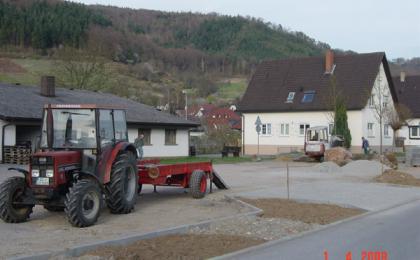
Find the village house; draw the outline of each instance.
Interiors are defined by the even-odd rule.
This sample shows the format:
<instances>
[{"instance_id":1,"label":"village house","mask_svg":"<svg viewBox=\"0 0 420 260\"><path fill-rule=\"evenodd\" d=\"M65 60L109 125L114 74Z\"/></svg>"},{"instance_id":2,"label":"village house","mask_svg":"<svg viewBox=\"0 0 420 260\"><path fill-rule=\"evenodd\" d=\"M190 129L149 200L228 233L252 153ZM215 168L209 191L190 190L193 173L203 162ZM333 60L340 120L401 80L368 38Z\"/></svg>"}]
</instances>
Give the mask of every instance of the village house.
<instances>
[{"instance_id":1,"label":"village house","mask_svg":"<svg viewBox=\"0 0 420 260\"><path fill-rule=\"evenodd\" d=\"M420 146L420 107L419 103L420 99L420 75L413 76L409 76L402 72L401 72L400 76L393 78L394 85L397 93L399 103L400 103L407 107L412 117L407 120L407 125L402 127L397 133L398 137L404 138L404 146Z\"/></svg>"},{"instance_id":2,"label":"village house","mask_svg":"<svg viewBox=\"0 0 420 260\"><path fill-rule=\"evenodd\" d=\"M42 82L41 88L32 86L0 84L0 141L1 147L0 162L5 163L16 162L18 158L14 158L16 152L8 155L8 151L17 147L28 147L29 151L33 150L40 135L42 112L45 104L87 104L112 105L125 108L128 127L129 142L133 142L140 132L145 135L144 157L164 157L189 156L189 135L190 129L198 126L199 124L167 113L161 112L149 106L110 94L80 90L56 88L54 84L54 78L48 78Z\"/></svg>"},{"instance_id":3,"label":"village house","mask_svg":"<svg viewBox=\"0 0 420 260\"><path fill-rule=\"evenodd\" d=\"M258 66L240 103L238 109L242 114L242 145L244 154L257 154L258 138L260 146L259 150L261 154L275 154L303 149L305 131L311 126L328 126L331 132L333 120L331 116L332 106L328 101L334 87L341 94L347 107L348 123L352 138L351 145L351 151L361 153L361 138L366 137L373 149L377 149L380 144L380 127L378 119L375 115L374 105L380 103L393 109L397 99L385 53L384 52L361 54L335 55L332 51L327 51L325 57L316 57L294 58L263 62ZM383 136L383 143L385 147L392 145L393 130L386 123L382 126ZM259 139L256 130L255 123L258 115L262 122L262 129Z\"/></svg>"}]
</instances>

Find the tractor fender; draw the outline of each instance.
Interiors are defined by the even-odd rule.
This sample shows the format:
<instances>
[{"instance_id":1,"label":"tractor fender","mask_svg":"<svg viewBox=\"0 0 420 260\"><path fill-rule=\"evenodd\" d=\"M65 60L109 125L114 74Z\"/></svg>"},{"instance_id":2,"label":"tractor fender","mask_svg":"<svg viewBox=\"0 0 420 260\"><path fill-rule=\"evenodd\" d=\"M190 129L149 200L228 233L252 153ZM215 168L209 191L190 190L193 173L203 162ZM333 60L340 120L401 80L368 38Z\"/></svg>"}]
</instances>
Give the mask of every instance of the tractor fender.
<instances>
[{"instance_id":1,"label":"tractor fender","mask_svg":"<svg viewBox=\"0 0 420 260\"><path fill-rule=\"evenodd\" d=\"M9 171L16 171L20 173L24 174L25 178L28 178L30 175L29 171L26 170L21 168L8 168Z\"/></svg>"},{"instance_id":2,"label":"tractor fender","mask_svg":"<svg viewBox=\"0 0 420 260\"><path fill-rule=\"evenodd\" d=\"M87 172L79 171L76 173L77 179L77 180L88 179L90 179L96 182L103 192L104 192L104 188L99 179L97 175Z\"/></svg>"},{"instance_id":3,"label":"tractor fender","mask_svg":"<svg viewBox=\"0 0 420 260\"><path fill-rule=\"evenodd\" d=\"M133 144L126 142L118 142L112 149L107 152L104 153L102 158L101 160L103 164L104 168L103 166L104 171L101 173L99 175L103 181L102 183L105 184L109 182L113 163L118 155L121 151L129 151L133 153L136 157L137 159L137 154L135 146Z\"/></svg>"}]
</instances>

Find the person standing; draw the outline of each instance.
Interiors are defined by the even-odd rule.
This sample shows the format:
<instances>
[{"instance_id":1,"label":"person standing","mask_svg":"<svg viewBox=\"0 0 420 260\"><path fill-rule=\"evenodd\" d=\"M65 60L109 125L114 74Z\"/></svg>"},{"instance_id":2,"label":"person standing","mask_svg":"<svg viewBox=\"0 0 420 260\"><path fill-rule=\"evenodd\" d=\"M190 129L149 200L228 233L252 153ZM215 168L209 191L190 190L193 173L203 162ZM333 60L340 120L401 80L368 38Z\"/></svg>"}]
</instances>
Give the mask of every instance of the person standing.
<instances>
[{"instance_id":1,"label":"person standing","mask_svg":"<svg viewBox=\"0 0 420 260\"><path fill-rule=\"evenodd\" d=\"M363 137L362 138L362 148L364 152L365 155L368 155L369 151L369 144L368 140Z\"/></svg>"},{"instance_id":2,"label":"person standing","mask_svg":"<svg viewBox=\"0 0 420 260\"><path fill-rule=\"evenodd\" d=\"M137 138L135 139L134 146L136 147L138 158L141 159L143 158L143 152L144 140L144 136L143 134L139 134Z\"/></svg>"}]
</instances>

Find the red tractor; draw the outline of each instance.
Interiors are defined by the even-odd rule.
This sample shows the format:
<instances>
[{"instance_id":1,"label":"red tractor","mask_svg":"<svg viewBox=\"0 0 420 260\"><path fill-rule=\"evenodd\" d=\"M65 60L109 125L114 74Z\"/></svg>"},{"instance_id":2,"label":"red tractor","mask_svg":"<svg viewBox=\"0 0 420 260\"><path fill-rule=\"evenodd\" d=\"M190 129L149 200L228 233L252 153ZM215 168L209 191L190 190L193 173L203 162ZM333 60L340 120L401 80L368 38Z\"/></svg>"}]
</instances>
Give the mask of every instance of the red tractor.
<instances>
[{"instance_id":1,"label":"red tractor","mask_svg":"<svg viewBox=\"0 0 420 260\"><path fill-rule=\"evenodd\" d=\"M10 168L24 174L24 177L11 177L0 186L0 217L6 222L17 223L26 221L31 213L34 205L40 204L50 211L60 211L64 210L70 223L75 226L84 227L92 225L96 222L100 212L103 194L107 205L112 213L121 214L128 213L133 210L136 200L136 192L138 188L138 177L136 161L136 148L128 142L125 114L125 110L93 105L49 105L44 109L42 130L40 144L40 151L32 155L29 171L22 169Z\"/></svg>"},{"instance_id":2,"label":"red tractor","mask_svg":"<svg viewBox=\"0 0 420 260\"><path fill-rule=\"evenodd\" d=\"M35 205L42 205L49 211L65 211L69 222L75 227L85 227L93 225L98 220L103 200L113 214L125 214L132 211L136 202L137 192L141 191L141 185L145 184L189 187L195 199L203 197L206 191L207 179L211 177L218 187L225 187L217 175L214 180L211 163L204 163L169 165L158 165L156 161L138 161L136 149L128 140L125 110L110 107L93 105L47 105L44 110L43 117L43 123L39 151L32 155L29 171L17 168L9 168L23 174L25 177L11 177L0 185L0 218L9 223L16 223L25 222L29 217Z\"/></svg>"}]
</instances>

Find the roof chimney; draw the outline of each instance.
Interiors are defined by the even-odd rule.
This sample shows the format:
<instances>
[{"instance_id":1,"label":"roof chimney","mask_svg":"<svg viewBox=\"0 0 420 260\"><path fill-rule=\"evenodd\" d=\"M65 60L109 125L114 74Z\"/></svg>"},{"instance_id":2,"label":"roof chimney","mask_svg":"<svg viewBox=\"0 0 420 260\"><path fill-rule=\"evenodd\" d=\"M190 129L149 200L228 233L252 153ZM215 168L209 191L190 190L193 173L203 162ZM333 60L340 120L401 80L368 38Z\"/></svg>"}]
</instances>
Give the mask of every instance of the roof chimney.
<instances>
[{"instance_id":1,"label":"roof chimney","mask_svg":"<svg viewBox=\"0 0 420 260\"><path fill-rule=\"evenodd\" d=\"M325 74L333 74L334 68L335 68L334 59L334 52L330 49L326 51L325 60Z\"/></svg>"},{"instance_id":2,"label":"roof chimney","mask_svg":"<svg viewBox=\"0 0 420 260\"><path fill-rule=\"evenodd\" d=\"M406 75L404 71L401 71L400 74L400 82L405 82Z\"/></svg>"},{"instance_id":3,"label":"roof chimney","mask_svg":"<svg viewBox=\"0 0 420 260\"><path fill-rule=\"evenodd\" d=\"M55 97L55 77L53 76L42 76L41 79L41 95L47 97Z\"/></svg>"}]
</instances>

